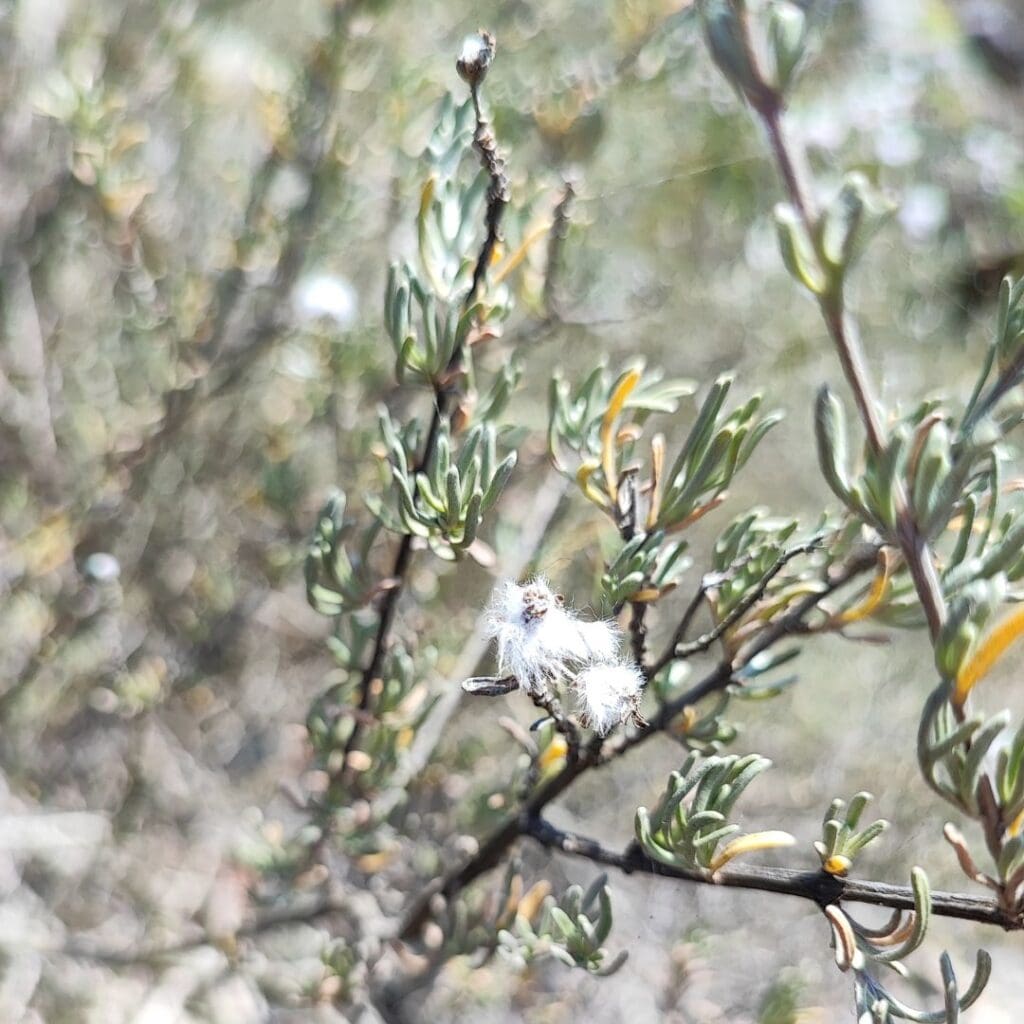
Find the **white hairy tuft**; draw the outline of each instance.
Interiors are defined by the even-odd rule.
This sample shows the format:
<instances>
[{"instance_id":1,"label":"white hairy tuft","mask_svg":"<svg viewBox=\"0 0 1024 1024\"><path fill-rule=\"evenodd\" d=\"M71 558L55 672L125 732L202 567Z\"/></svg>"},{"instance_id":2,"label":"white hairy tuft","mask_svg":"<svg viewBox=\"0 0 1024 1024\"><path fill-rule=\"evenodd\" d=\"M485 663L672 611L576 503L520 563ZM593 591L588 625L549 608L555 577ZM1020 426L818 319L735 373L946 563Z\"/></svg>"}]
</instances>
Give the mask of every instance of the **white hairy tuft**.
<instances>
[{"instance_id":1,"label":"white hairy tuft","mask_svg":"<svg viewBox=\"0 0 1024 1024\"><path fill-rule=\"evenodd\" d=\"M603 736L631 715L637 713L644 683L643 676L635 666L628 664L592 664L577 675L574 684L577 710L583 723Z\"/></svg>"},{"instance_id":2,"label":"white hairy tuft","mask_svg":"<svg viewBox=\"0 0 1024 1024\"><path fill-rule=\"evenodd\" d=\"M548 683L562 679L579 667L616 658L621 644L621 636L615 623L603 621L584 622L573 612L564 607L562 599L552 591L546 580L538 577L521 585L506 580L495 592L488 614L488 633L497 640L498 670L513 675L527 692L537 693Z\"/></svg>"}]
</instances>

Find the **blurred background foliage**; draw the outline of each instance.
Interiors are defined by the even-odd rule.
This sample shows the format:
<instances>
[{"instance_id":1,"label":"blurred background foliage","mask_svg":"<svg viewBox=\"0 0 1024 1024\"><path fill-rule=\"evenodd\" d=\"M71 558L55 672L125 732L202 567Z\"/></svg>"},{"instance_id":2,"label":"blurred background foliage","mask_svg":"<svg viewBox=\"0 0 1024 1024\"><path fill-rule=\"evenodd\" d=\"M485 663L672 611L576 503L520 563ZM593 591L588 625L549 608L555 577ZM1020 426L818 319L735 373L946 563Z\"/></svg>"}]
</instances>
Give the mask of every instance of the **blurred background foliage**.
<instances>
[{"instance_id":1,"label":"blurred background foliage","mask_svg":"<svg viewBox=\"0 0 1024 1024\"><path fill-rule=\"evenodd\" d=\"M23 0L0 9L0 817L3 1021L235 1021L342 1019L332 1006L351 967L325 921L229 942L255 903L280 896L268 879L302 819L295 794L315 790L304 727L308 705L340 672L324 643L331 624L306 607L301 563L319 508L335 483L352 497L380 490L378 403L405 408L415 396L391 383L395 355L382 323L386 266L413 251L426 145L463 36L483 23L500 41L487 99L512 178L512 207L551 212L567 176L577 190L552 307L544 307L544 242L530 248L517 280L519 309L503 332L522 347L524 380L505 417L522 428L519 464L484 538L502 565L522 554L583 606L600 601L603 560L615 538L586 502L560 502L535 549L519 550L553 499L543 434L547 385L558 365L578 381L600 361L644 356L673 375L707 382L726 369L788 413L736 482L731 504L690 549L695 582L727 517L755 502L811 523L829 499L809 439L814 391L835 372L815 307L794 289L778 255L771 210L779 191L754 125L708 62L685 0L513 3L261 0L128 4L103 0ZM882 400L970 384L991 323L991 301L1003 272L1024 267L1024 18L1014 0L826 0L807 4L821 29L791 113L823 183L839 186L833 169L856 167L900 204L850 283ZM609 979L572 980L550 964L515 973L498 957L476 972L455 960L421 1000L424 1020L662 1019L676 1021L829 1021L849 1013L813 911L754 894L660 888L650 880L616 878L615 948L630 948L630 966ZM910 755L931 658L922 641L900 635L899 646L871 647L828 638L801 665L801 683L777 701L744 709L736 726L777 764L769 814L808 841L834 792L871 788L894 828L870 855L876 877L904 877L911 862L925 862L936 884L958 876L927 820L931 800ZM385 905L377 874L398 857L428 877L502 810L516 746L496 720L456 711L433 760L410 786L423 839L343 853ZM401 629L431 646L433 693L458 686L452 672L495 579L486 565L418 563ZM579 787L560 814L609 837L629 835L633 807L655 796L680 757L667 749ZM78 942L122 955L199 926L226 941L154 963L119 964L54 952ZM1014 1021L1022 976L1018 949L986 935L997 969L973 1021ZM936 926L937 943L965 957L977 936ZM551 871L588 884L585 867L561 861Z\"/></svg>"}]
</instances>

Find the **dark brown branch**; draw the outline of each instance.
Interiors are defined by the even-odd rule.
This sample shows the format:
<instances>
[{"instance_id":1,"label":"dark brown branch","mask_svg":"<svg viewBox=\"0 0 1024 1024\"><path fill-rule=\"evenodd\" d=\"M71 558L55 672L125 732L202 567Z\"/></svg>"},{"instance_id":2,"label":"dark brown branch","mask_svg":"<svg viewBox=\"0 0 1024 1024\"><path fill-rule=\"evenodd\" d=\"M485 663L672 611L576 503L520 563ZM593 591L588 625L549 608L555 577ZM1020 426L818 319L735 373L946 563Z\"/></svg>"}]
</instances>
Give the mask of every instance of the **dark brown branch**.
<instances>
[{"instance_id":1,"label":"dark brown branch","mask_svg":"<svg viewBox=\"0 0 1024 1024\"><path fill-rule=\"evenodd\" d=\"M801 555L810 553L821 546L821 539L815 539L783 552L766 572L756 587L709 632L688 643L682 642L704 596L729 578L729 571L705 575L699 587L687 608L665 652L650 668L649 678L654 676L673 660L688 658L707 650L718 640L763 597L769 585L789 562Z\"/></svg>"},{"instance_id":2,"label":"dark brown branch","mask_svg":"<svg viewBox=\"0 0 1024 1024\"><path fill-rule=\"evenodd\" d=\"M886 442L878 407L864 363L863 351L845 309L841 278L834 281L818 297L821 312L866 432L869 448L877 455L884 451ZM785 134L782 99L770 90L754 107L765 127L772 152L791 203L798 213L808 237L818 247L821 230L820 218L815 209L809 190L805 187L801 165L802 151L790 143ZM925 614L933 641L937 638L946 614L945 600L931 553L915 522L904 487L896 481L897 537Z\"/></svg>"},{"instance_id":3,"label":"dark brown branch","mask_svg":"<svg viewBox=\"0 0 1024 1024\"><path fill-rule=\"evenodd\" d=\"M630 613L629 630L633 659L646 678L652 677L646 666L647 644L647 636L648 632L646 618L648 602L635 601L630 604Z\"/></svg>"},{"instance_id":4,"label":"dark brown branch","mask_svg":"<svg viewBox=\"0 0 1024 1024\"><path fill-rule=\"evenodd\" d=\"M530 694L531 699L538 708L543 711L554 721L556 731L563 736L566 742L569 760L574 761L579 757L580 743L579 732L574 722L565 714L560 702L553 693L542 691Z\"/></svg>"},{"instance_id":5,"label":"dark brown branch","mask_svg":"<svg viewBox=\"0 0 1024 1024\"><path fill-rule=\"evenodd\" d=\"M666 729L674 717L687 707L732 683L738 670L783 638L805 630L805 620L824 600L858 576L874 567L877 560L877 549L866 546L838 572L824 582L820 591L809 594L796 603L789 611L772 622L758 634L731 660L720 662L702 681L680 696L664 704L645 729L632 734L622 735L611 741L601 761L614 759L655 733Z\"/></svg>"},{"instance_id":6,"label":"dark brown branch","mask_svg":"<svg viewBox=\"0 0 1024 1024\"><path fill-rule=\"evenodd\" d=\"M381 604L371 659L361 673L358 689L357 710L363 713L368 712L374 681L380 676L389 645L391 632L399 600L413 556L413 536L408 533L401 538L389 578L394 582L385 592ZM343 756L336 772L332 773L325 803L327 808L331 806L332 788L339 781L346 786L351 783L353 776L351 754L356 750L365 728L366 714L356 717L344 747ZM440 423L439 412L436 408L424 453L417 466L418 473L432 456ZM322 829L327 821L320 821Z\"/></svg>"},{"instance_id":7,"label":"dark brown branch","mask_svg":"<svg viewBox=\"0 0 1024 1024\"><path fill-rule=\"evenodd\" d=\"M845 901L888 907L894 910L913 910L915 905L912 888L887 883L839 878L821 871L803 871L786 868L760 867L731 868L720 871L713 878L705 873L668 866L652 860L634 843L622 853L607 849L593 839L557 829L540 817L527 822L524 833L545 847L629 873L642 873L694 883L748 889L796 897L810 901L821 907ZM940 891L931 893L933 913L940 916L969 920L1013 930L1024 928L1024 921L1007 913L995 900L986 897Z\"/></svg>"},{"instance_id":8,"label":"dark brown branch","mask_svg":"<svg viewBox=\"0 0 1024 1024\"><path fill-rule=\"evenodd\" d=\"M615 505L616 526L623 541L627 543L636 537L639 514L637 498L636 470L627 470L623 474L618 487ZM647 603L643 601L631 601L628 628L631 650L634 662L643 672L647 679L654 674L649 672L646 665L647 653L647 627L646 623ZM650 586L650 580L646 576L640 588Z\"/></svg>"},{"instance_id":9,"label":"dark brown branch","mask_svg":"<svg viewBox=\"0 0 1024 1024\"><path fill-rule=\"evenodd\" d=\"M466 304L470 306L477 296L483 284L497 244L501 238L501 224L505 210L510 200L510 186L504 157L498 151L492 127L483 112L479 96L480 82L475 79L471 84L471 94L476 115L476 126L474 134L474 146L480 156L482 164L489 177L485 218L486 235L477 259Z\"/></svg>"},{"instance_id":10,"label":"dark brown branch","mask_svg":"<svg viewBox=\"0 0 1024 1024\"><path fill-rule=\"evenodd\" d=\"M857 576L875 567L877 552L870 548L853 559L824 585L822 592L809 595L768 626L743 649L736 662L722 662L690 690L664 705L646 727L629 734L622 734L608 741L595 737L581 749L579 758L546 781L487 837L473 857L438 878L416 897L406 914L398 936L405 940L414 939L430 917L432 900L437 896L451 898L499 863L512 845L546 806L563 793L586 771L609 763L663 731L684 708L729 685L738 668L785 636L798 631L803 620L822 600Z\"/></svg>"},{"instance_id":11,"label":"dark brown branch","mask_svg":"<svg viewBox=\"0 0 1024 1024\"><path fill-rule=\"evenodd\" d=\"M406 914L399 932L399 938L406 940L414 939L431 916L431 904L437 895L450 899L478 878L498 865L511 846L521 835L526 822L539 814L542 809L571 786L581 774L601 762L599 741L583 748L579 760L567 763L566 767L545 782L523 803L518 811L505 819L483 842L475 855L463 864L438 878L416 897Z\"/></svg>"},{"instance_id":12,"label":"dark brown branch","mask_svg":"<svg viewBox=\"0 0 1024 1024\"><path fill-rule=\"evenodd\" d=\"M490 178L485 215L485 238L478 255L469 289L463 300L463 310L471 308L485 282L495 248L501 236L501 222L510 197L505 160L498 152L493 132L482 111L479 92L481 78L475 78L469 83L477 119L473 143ZM405 534L400 542L389 578L393 581L382 600L371 660L361 674L357 690L359 711L368 711L374 682L382 671L396 612L413 556L413 535ZM435 404L426 439L416 466L416 473L429 469L434 458L443 423L450 418L458 396L456 381L463 356L462 346L457 346L441 379L435 386ZM338 781L347 786L353 779L351 755L357 747L363 732L361 720L357 718L345 744L341 763L332 778L320 823L322 830L329 819L331 789Z\"/></svg>"},{"instance_id":13,"label":"dark brown branch","mask_svg":"<svg viewBox=\"0 0 1024 1024\"><path fill-rule=\"evenodd\" d=\"M699 610L701 603L711 588L723 579L720 574L705 574L687 606L664 652L648 670L648 679L652 678L668 665L673 658L675 649L681 644Z\"/></svg>"}]
</instances>

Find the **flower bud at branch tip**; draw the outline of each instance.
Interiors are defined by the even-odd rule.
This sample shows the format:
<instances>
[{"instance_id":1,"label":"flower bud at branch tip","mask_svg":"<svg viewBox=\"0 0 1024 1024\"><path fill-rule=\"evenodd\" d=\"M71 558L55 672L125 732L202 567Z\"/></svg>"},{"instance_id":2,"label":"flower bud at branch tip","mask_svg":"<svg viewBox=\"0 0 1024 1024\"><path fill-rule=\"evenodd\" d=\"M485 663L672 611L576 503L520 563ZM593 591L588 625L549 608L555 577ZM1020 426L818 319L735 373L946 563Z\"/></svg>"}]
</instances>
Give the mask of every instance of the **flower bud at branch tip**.
<instances>
[{"instance_id":1,"label":"flower bud at branch tip","mask_svg":"<svg viewBox=\"0 0 1024 1024\"><path fill-rule=\"evenodd\" d=\"M494 36L482 28L478 33L466 37L456 63L456 68L461 78L474 89L482 83L494 58L496 46Z\"/></svg>"}]
</instances>

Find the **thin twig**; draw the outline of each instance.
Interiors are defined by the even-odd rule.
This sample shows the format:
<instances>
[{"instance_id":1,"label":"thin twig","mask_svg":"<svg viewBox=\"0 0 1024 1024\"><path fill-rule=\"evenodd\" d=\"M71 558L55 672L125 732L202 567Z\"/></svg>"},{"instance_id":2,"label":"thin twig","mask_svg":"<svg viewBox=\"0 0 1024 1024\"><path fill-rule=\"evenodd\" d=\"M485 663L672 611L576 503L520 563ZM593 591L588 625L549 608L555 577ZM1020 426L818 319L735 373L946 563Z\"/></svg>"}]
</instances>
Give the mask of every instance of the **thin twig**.
<instances>
[{"instance_id":1,"label":"thin twig","mask_svg":"<svg viewBox=\"0 0 1024 1024\"><path fill-rule=\"evenodd\" d=\"M665 652L650 668L649 679L654 676L673 660L688 658L707 650L749 611L764 595L771 582L789 562L801 555L813 552L821 546L821 538L816 538L782 553L767 571L754 589L747 595L711 630L689 643L684 643L683 639L699 607L700 602L708 592L727 580L731 572L742 567L744 563L740 562L724 572L704 575L699 587L687 608Z\"/></svg>"},{"instance_id":2,"label":"thin twig","mask_svg":"<svg viewBox=\"0 0 1024 1024\"><path fill-rule=\"evenodd\" d=\"M560 701L553 693L541 690L536 692L531 692L530 696L535 706L546 713L554 721L556 731L563 736L566 742L569 762L579 759L580 735L575 723L564 713Z\"/></svg>"},{"instance_id":3,"label":"thin twig","mask_svg":"<svg viewBox=\"0 0 1024 1024\"><path fill-rule=\"evenodd\" d=\"M875 455L880 455L886 448L885 436L856 330L845 309L841 279L819 296L819 306L866 432L869 447ZM897 513L897 537L925 614L933 642L937 637L946 616L946 604L932 555L914 520L905 489L899 480L894 484ZM775 91L770 90L754 106L766 129L770 146L791 203L798 213L809 238L815 241L821 233L820 218L804 182L802 150L791 143L785 132L782 101Z\"/></svg>"},{"instance_id":4,"label":"thin twig","mask_svg":"<svg viewBox=\"0 0 1024 1024\"><path fill-rule=\"evenodd\" d=\"M471 93L476 114L474 145L490 178L484 219L485 237L478 254L469 289L463 300L463 311L471 308L485 282L495 248L501 236L501 223L510 195L505 159L498 152L493 132L483 113L479 93L479 79L471 81ZM361 674L357 689L359 710L368 711L374 682L382 671L397 608L412 560L414 537L406 533L400 542L390 576L393 584L383 596L371 660ZM447 366L436 385L434 409L424 446L416 466L416 473L427 470L433 462L443 422L449 419L458 395L457 379L463 356L462 345L457 345ZM357 718L347 739L339 767L332 777L320 822L322 830L330 819L331 789L339 781L347 787L353 780L351 756L358 746L363 730Z\"/></svg>"},{"instance_id":5,"label":"thin twig","mask_svg":"<svg viewBox=\"0 0 1024 1024\"><path fill-rule=\"evenodd\" d=\"M692 883L749 889L791 896L811 901L821 908L844 901L862 903L908 911L915 910L915 897L912 888L888 883L841 878L821 871L766 867L730 868L713 875L665 865L651 859L634 843L621 853L608 849L593 839L558 829L542 818L534 818L525 825L524 833L545 847L628 873L643 873ZM937 915L999 926L1007 930L1024 929L1024 920L1010 914L993 899L965 894L932 891L931 896L932 912Z\"/></svg>"},{"instance_id":6,"label":"thin twig","mask_svg":"<svg viewBox=\"0 0 1024 1024\"><path fill-rule=\"evenodd\" d=\"M471 286L466 302L467 309L476 298L483 284L497 244L501 238L501 224L505 210L510 200L510 186L504 157L498 151L493 130L482 109L480 98L480 81L475 79L471 84L471 92L476 118L476 125L474 133L474 146L480 156L482 164L489 177L485 218L486 233L474 269Z\"/></svg>"},{"instance_id":7,"label":"thin twig","mask_svg":"<svg viewBox=\"0 0 1024 1024\"><path fill-rule=\"evenodd\" d=\"M706 596L709 590L727 578L725 574L716 574L704 575L686 608L664 652L650 667L648 671L648 678L652 678L668 665L673 658L675 649L681 644L699 610L701 603Z\"/></svg>"},{"instance_id":8,"label":"thin twig","mask_svg":"<svg viewBox=\"0 0 1024 1024\"><path fill-rule=\"evenodd\" d=\"M675 651L675 657L685 659L707 650L761 600L771 583L789 562L799 556L813 552L821 546L821 539L815 539L782 553L760 580L756 587L752 590L711 630L693 641L679 645Z\"/></svg>"},{"instance_id":9,"label":"thin twig","mask_svg":"<svg viewBox=\"0 0 1024 1024\"><path fill-rule=\"evenodd\" d=\"M571 182L565 180L561 197L554 209L548 242L543 290L543 306L548 319L553 320L558 319L558 292L557 285L559 273L562 263L562 253L569 230L572 204L575 197L575 191Z\"/></svg>"},{"instance_id":10,"label":"thin twig","mask_svg":"<svg viewBox=\"0 0 1024 1024\"><path fill-rule=\"evenodd\" d=\"M872 550L858 555L824 585L822 592L809 595L769 625L738 654L736 659L720 663L688 691L662 706L646 727L605 741L597 735L582 748L577 760L568 762L562 770L544 782L482 842L476 854L468 860L437 878L416 896L406 913L399 934L400 939L410 940L417 936L432 914L432 902L437 895L449 899L499 863L530 821L538 817L543 809L564 792L585 772L612 762L666 729L674 718L686 707L731 684L738 668L781 639L797 630L803 619L825 598L859 575L876 566L876 552Z\"/></svg>"},{"instance_id":11,"label":"thin twig","mask_svg":"<svg viewBox=\"0 0 1024 1024\"><path fill-rule=\"evenodd\" d=\"M630 469L623 472L618 488L615 504L616 526L623 541L628 543L636 537L638 524L640 520L637 498L636 469ZM654 674L647 670L646 662L647 652L646 645L647 635L646 616L648 604L643 601L631 601L628 629L633 660L648 679ZM641 585L642 590L650 585L650 579L645 577Z\"/></svg>"},{"instance_id":12,"label":"thin twig","mask_svg":"<svg viewBox=\"0 0 1024 1024\"><path fill-rule=\"evenodd\" d=\"M80 942L73 942L46 952L74 959L82 959L114 966L134 966L152 964L208 946L217 946L236 939L254 937L280 927L310 922L348 910L348 901L336 895L322 895L313 900L305 901L265 911L229 935L214 935L206 930L190 938L166 944L138 947L125 951L104 948Z\"/></svg>"}]
</instances>

